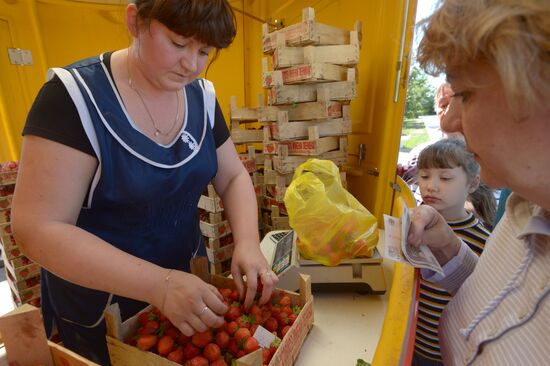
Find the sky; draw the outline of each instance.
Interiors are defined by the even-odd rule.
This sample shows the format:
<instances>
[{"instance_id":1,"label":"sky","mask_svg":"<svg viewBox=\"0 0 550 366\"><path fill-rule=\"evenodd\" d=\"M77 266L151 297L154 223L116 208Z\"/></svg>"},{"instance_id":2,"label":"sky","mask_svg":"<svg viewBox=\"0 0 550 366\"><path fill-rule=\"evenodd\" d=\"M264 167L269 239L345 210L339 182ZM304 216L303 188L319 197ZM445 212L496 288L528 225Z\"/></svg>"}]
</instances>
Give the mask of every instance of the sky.
<instances>
[{"instance_id":1,"label":"sky","mask_svg":"<svg viewBox=\"0 0 550 366\"><path fill-rule=\"evenodd\" d=\"M418 0L417 2L416 23L429 16L430 16L437 6L438 0ZM440 76L436 78L428 75L428 79L432 85L437 88L439 85L445 81L445 76ZM421 35L418 27L415 30L415 36L414 40L413 47L416 48L421 39ZM416 50L415 50L412 57L416 54Z\"/></svg>"}]
</instances>

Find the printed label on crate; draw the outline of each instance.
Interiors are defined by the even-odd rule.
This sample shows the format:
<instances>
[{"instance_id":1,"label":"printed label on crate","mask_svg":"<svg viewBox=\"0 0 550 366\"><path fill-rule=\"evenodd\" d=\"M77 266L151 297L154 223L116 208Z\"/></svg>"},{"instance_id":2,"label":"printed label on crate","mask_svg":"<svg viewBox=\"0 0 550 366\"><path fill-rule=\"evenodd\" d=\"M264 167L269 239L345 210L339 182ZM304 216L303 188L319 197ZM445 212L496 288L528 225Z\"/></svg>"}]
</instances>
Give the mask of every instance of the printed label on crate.
<instances>
[{"instance_id":1,"label":"printed label on crate","mask_svg":"<svg viewBox=\"0 0 550 366\"><path fill-rule=\"evenodd\" d=\"M255 338L259 341L258 342L262 348L269 348L272 343L277 339L277 336L272 333L263 327L262 326L258 326L253 336Z\"/></svg>"}]
</instances>

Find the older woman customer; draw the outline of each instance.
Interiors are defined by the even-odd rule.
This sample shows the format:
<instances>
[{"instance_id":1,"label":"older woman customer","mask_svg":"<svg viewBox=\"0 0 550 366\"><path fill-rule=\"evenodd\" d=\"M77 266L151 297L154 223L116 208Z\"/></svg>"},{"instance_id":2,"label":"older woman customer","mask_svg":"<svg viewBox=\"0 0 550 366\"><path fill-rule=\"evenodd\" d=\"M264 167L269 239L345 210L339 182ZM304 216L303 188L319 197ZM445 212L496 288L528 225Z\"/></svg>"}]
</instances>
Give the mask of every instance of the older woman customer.
<instances>
[{"instance_id":1,"label":"older woman customer","mask_svg":"<svg viewBox=\"0 0 550 366\"><path fill-rule=\"evenodd\" d=\"M409 240L414 245L427 244L444 267L444 275L422 273L425 278L437 282L456 295L446 309L441 320L439 331L444 365L550 365L550 349L547 336L550 324L550 153L548 145L550 141L550 3L546 0L482 0L478 1L446 0L427 21L418 59L423 67L432 73L445 72L455 93L442 126L448 132L461 132L465 137L469 150L474 153L481 166L482 180L494 187L508 187L514 192L508 201L505 214L487 242L484 253L479 258L458 238L435 210L425 205L414 210Z\"/></svg>"}]
</instances>

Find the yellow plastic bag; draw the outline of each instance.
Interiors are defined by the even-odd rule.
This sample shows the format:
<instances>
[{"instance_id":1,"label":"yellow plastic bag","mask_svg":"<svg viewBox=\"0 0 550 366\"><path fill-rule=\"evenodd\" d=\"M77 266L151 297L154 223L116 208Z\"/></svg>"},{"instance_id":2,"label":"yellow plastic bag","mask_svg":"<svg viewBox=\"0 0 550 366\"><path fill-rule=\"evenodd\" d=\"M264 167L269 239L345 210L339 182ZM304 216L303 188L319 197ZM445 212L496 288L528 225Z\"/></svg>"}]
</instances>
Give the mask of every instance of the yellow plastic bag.
<instances>
[{"instance_id":1,"label":"yellow plastic bag","mask_svg":"<svg viewBox=\"0 0 550 366\"><path fill-rule=\"evenodd\" d=\"M343 188L338 167L330 160L311 159L299 166L294 175L293 180L287 189L284 200L288 212L290 225L297 234L298 238L298 247L303 257L314 260L325 265L332 266L338 265L342 260L359 257L372 257L378 240L378 233L377 220L359 201Z\"/></svg>"}]
</instances>

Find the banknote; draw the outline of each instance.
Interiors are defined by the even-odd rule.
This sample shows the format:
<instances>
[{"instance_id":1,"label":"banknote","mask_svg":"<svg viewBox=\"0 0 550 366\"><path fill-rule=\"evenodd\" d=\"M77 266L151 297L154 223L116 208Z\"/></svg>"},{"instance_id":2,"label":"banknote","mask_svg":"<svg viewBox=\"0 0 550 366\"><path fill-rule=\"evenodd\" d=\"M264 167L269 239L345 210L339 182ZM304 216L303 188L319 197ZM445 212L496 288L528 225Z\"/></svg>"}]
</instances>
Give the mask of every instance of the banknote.
<instances>
[{"instance_id":1,"label":"banknote","mask_svg":"<svg viewBox=\"0 0 550 366\"><path fill-rule=\"evenodd\" d=\"M435 271L439 273L443 273L442 268L428 246L422 245L416 247L407 243L407 238L411 223L410 212L407 207L404 207L402 217L398 218L387 215L384 215L385 233L385 254L387 258L414 266L420 268L426 268Z\"/></svg>"}]
</instances>

